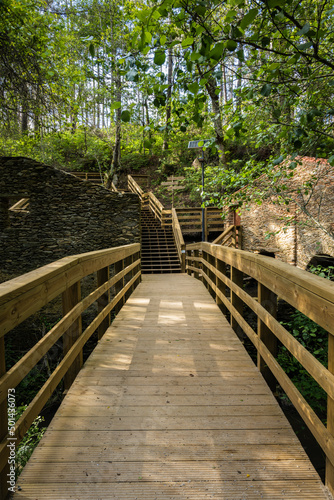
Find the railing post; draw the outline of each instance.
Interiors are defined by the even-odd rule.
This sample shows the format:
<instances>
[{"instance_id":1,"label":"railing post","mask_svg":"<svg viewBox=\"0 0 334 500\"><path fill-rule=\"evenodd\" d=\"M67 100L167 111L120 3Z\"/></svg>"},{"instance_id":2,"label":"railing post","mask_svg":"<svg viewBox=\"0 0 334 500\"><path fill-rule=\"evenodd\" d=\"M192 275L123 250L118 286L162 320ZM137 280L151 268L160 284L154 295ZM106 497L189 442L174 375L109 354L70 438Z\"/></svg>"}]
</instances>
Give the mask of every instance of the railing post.
<instances>
[{"instance_id":1,"label":"railing post","mask_svg":"<svg viewBox=\"0 0 334 500\"><path fill-rule=\"evenodd\" d=\"M231 279L239 288L243 289L243 273L238 269L232 266L231 267ZM231 303L239 314L243 315L243 302L231 289ZM233 329L241 340L244 338L244 334L236 319L234 317L231 311L231 325Z\"/></svg>"},{"instance_id":2,"label":"railing post","mask_svg":"<svg viewBox=\"0 0 334 500\"><path fill-rule=\"evenodd\" d=\"M258 303L264 307L272 317L276 318L277 314L277 295L269 289L260 283L258 283ZM273 356L277 356L277 338L265 324L258 317L258 337L265 345L269 350ZM277 381L263 359L258 352L258 367L271 390L274 392L276 388Z\"/></svg>"},{"instance_id":3,"label":"railing post","mask_svg":"<svg viewBox=\"0 0 334 500\"><path fill-rule=\"evenodd\" d=\"M332 495L334 495L334 466L326 456L326 468L325 483L329 490ZM327 399L327 428L331 435L334 435L334 400L328 396ZM328 369L330 373L334 373L334 337L330 332L328 335Z\"/></svg>"},{"instance_id":4,"label":"railing post","mask_svg":"<svg viewBox=\"0 0 334 500\"><path fill-rule=\"evenodd\" d=\"M217 258L215 258L215 268L219 271L226 276L226 263ZM216 286L226 297L226 287L225 283L222 282L216 274L215 278ZM226 307L223 302L217 294L216 295L216 302L223 314L226 314Z\"/></svg>"},{"instance_id":5,"label":"railing post","mask_svg":"<svg viewBox=\"0 0 334 500\"><path fill-rule=\"evenodd\" d=\"M184 273L186 272L186 247L185 245L181 245L181 272Z\"/></svg>"},{"instance_id":6,"label":"railing post","mask_svg":"<svg viewBox=\"0 0 334 500\"><path fill-rule=\"evenodd\" d=\"M97 287L102 286L105 282L109 280L109 267L105 267L97 271ZM109 290L102 295L97 299L98 314L106 307L110 300L110 292ZM98 328L98 339L100 340L110 325L110 315L109 313L101 323Z\"/></svg>"},{"instance_id":7,"label":"railing post","mask_svg":"<svg viewBox=\"0 0 334 500\"><path fill-rule=\"evenodd\" d=\"M8 433L8 428L7 397L0 405L0 444L7 437ZM0 472L0 498L5 500L9 492L7 482L9 477L7 475L9 472L9 467L8 462ZM5 348L4 335L0 339L0 377L6 372L5 355Z\"/></svg>"},{"instance_id":8,"label":"railing post","mask_svg":"<svg viewBox=\"0 0 334 500\"><path fill-rule=\"evenodd\" d=\"M124 259L122 259L114 264L114 271L115 275L122 271L124 268ZM115 295L116 295L123 289L124 285L124 278L123 276L115 285ZM116 305L114 309L115 315L119 312L123 305L125 300L125 299L124 295Z\"/></svg>"},{"instance_id":9,"label":"railing post","mask_svg":"<svg viewBox=\"0 0 334 500\"><path fill-rule=\"evenodd\" d=\"M193 261L193 263L194 267L196 267L199 271L199 267L200 263L197 261ZM200 271L194 272L194 276L196 279L200 279L199 272ZM199 250L194 250L194 257L199 257Z\"/></svg>"},{"instance_id":10,"label":"railing post","mask_svg":"<svg viewBox=\"0 0 334 500\"><path fill-rule=\"evenodd\" d=\"M208 220L207 207L205 207L204 212L204 227L205 241L208 241Z\"/></svg>"},{"instance_id":11,"label":"railing post","mask_svg":"<svg viewBox=\"0 0 334 500\"><path fill-rule=\"evenodd\" d=\"M63 317L81 300L81 283L78 281L62 293L62 305ZM63 351L64 357L69 350L80 336L82 332L82 321L81 316L77 320L76 319L63 336ZM81 351L68 370L64 377L64 389L68 390L82 367L83 361L83 355Z\"/></svg>"}]
</instances>

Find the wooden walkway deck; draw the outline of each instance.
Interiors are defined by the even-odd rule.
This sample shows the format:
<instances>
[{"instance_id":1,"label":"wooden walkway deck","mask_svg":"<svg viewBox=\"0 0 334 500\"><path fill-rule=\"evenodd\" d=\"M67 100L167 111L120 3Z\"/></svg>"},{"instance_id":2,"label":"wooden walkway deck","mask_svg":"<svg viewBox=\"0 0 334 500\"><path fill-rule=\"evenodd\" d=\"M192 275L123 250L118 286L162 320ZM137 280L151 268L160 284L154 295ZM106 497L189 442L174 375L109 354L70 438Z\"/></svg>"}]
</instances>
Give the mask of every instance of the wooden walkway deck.
<instances>
[{"instance_id":1,"label":"wooden walkway deck","mask_svg":"<svg viewBox=\"0 0 334 500\"><path fill-rule=\"evenodd\" d=\"M123 308L81 371L39 445L18 481L19 490L14 496L15 500L66 500L70 499L85 500L198 500L323 499L328 498L320 480L290 426L255 366L202 283L186 275L147 275Z\"/></svg>"}]
</instances>

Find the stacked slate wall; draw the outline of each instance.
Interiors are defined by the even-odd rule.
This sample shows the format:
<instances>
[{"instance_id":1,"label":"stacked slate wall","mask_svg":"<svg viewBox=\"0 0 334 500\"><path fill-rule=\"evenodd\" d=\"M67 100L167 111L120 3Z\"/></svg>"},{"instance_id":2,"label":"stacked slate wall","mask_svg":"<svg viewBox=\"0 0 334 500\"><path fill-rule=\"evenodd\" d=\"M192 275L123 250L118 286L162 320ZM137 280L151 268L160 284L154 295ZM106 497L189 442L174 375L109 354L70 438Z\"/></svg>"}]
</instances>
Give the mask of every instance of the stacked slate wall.
<instances>
[{"instance_id":1,"label":"stacked slate wall","mask_svg":"<svg viewBox=\"0 0 334 500\"><path fill-rule=\"evenodd\" d=\"M65 256L133 243L140 241L140 206L138 196L132 193L126 194L114 193L105 188L77 178L71 174L24 157L0 157L0 282L59 259ZM24 210L11 210L12 205L22 198L29 198L28 208Z\"/></svg>"}]
</instances>

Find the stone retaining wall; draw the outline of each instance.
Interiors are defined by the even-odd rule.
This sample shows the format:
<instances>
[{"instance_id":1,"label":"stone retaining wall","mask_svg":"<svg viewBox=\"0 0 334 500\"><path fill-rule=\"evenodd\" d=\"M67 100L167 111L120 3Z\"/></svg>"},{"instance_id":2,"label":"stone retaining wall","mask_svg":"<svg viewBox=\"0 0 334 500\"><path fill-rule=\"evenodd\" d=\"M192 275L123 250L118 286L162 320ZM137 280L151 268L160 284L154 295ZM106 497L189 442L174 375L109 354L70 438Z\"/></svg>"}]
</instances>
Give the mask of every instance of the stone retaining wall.
<instances>
[{"instance_id":1,"label":"stone retaining wall","mask_svg":"<svg viewBox=\"0 0 334 500\"><path fill-rule=\"evenodd\" d=\"M301 164L297 166L292 179L284 179L278 182L286 185L287 189L282 193L285 198L289 196L296 201L286 205L278 202L277 195L269 195L262 200L262 204L249 203L239 210L243 234L243 250L274 253L276 258L304 269L315 255L325 255L334 256L334 239L319 227L317 223L321 224L325 230L331 232L334 237L334 178L333 169L325 159L318 162L315 158L304 157ZM315 174L319 181L311 183L308 193L301 187ZM266 191L268 184L264 175L257 183L257 187ZM297 216L288 227L286 224L286 217ZM298 207L298 203L305 206L309 216ZM302 192L297 193L300 187Z\"/></svg>"},{"instance_id":2,"label":"stone retaining wall","mask_svg":"<svg viewBox=\"0 0 334 500\"><path fill-rule=\"evenodd\" d=\"M138 196L132 193L126 194L114 193L102 187L80 179L68 173L23 157L0 157L0 257L1 281L26 272L66 256L111 247L140 242L140 206ZM27 210L10 210L11 206L21 198L30 198Z\"/></svg>"}]
</instances>

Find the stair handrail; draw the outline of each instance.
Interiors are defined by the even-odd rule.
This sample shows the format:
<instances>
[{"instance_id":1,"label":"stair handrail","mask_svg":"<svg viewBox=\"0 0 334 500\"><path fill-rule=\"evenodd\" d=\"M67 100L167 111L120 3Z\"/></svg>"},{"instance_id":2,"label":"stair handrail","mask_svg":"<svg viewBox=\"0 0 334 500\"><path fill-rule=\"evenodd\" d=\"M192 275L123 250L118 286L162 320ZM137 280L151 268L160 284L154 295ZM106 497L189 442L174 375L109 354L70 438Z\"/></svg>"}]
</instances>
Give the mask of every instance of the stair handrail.
<instances>
[{"instance_id":1,"label":"stair handrail","mask_svg":"<svg viewBox=\"0 0 334 500\"><path fill-rule=\"evenodd\" d=\"M327 458L326 484L334 491L334 318L334 283L330 281L267 256L259 255L246 251L204 242L187 246L187 273L203 281L210 290L224 312L229 311L231 325L239 336L246 334L257 349L258 367L271 389L275 390L278 382L299 413L325 453ZM328 333L328 369L319 362L276 318L278 297L286 302L325 329ZM326 427L276 360L278 340L282 343L285 347L327 394L328 400L328 422ZM245 275L258 282L257 298L253 297L243 289ZM245 305L257 315L257 331L253 331L254 326L247 322L243 313Z\"/></svg>"},{"instance_id":2,"label":"stair handrail","mask_svg":"<svg viewBox=\"0 0 334 500\"><path fill-rule=\"evenodd\" d=\"M21 199L9 208L9 210L14 211L27 211L29 204L29 198L23 198Z\"/></svg>"},{"instance_id":3,"label":"stair handrail","mask_svg":"<svg viewBox=\"0 0 334 500\"><path fill-rule=\"evenodd\" d=\"M179 258L181 265L181 273L185 272L186 252L186 247L182 233L180 225L175 208L172 208L172 225L174 237Z\"/></svg>"},{"instance_id":4,"label":"stair handrail","mask_svg":"<svg viewBox=\"0 0 334 500\"><path fill-rule=\"evenodd\" d=\"M162 227L169 226L171 225L171 210L166 210L161 202L157 198L152 191L145 192L133 178L131 175L128 175L128 186L130 190L138 195L141 201L142 207L144 208L148 207L152 212L156 218L160 221Z\"/></svg>"},{"instance_id":5,"label":"stair handrail","mask_svg":"<svg viewBox=\"0 0 334 500\"><path fill-rule=\"evenodd\" d=\"M0 489L6 482L7 466L9 453L8 442L7 408L6 400L10 390L13 390L62 336L63 340L63 357L51 375L33 399L15 425L15 444L19 444L31 425L63 378L65 382L65 389L68 389L81 367L83 347L94 332L98 331L98 339L102 337L110 323L110 311L117 313L127 298L141 281L140 243L133 244L66 257L6 282L0 284L0 451ZM14 328L58 296L62 297L63 318L54 326L9 370L5 370L5 351L4 336ZM95 290L81 300L81 280L93 273L97 273L97 282ZM81 314L97 300L97 315L86 329L82 331ZM109 276L110 266L113 266L113 277ZM0 495L5 499L7 490ZM6 422L6 426L1 425Z\"/></svg>"},{"instance_id":6,"label":"stair handrail","mask_svg":"<svg viewBox=\"0 0 334 500\"><path fill-rule=\"evenodd\" d=\"M242 249L242 229L240 225L229 225L211 244L217 244L230 247Z\"/></svg>"}]
</instances>

